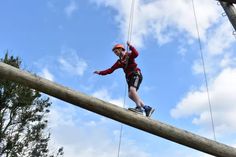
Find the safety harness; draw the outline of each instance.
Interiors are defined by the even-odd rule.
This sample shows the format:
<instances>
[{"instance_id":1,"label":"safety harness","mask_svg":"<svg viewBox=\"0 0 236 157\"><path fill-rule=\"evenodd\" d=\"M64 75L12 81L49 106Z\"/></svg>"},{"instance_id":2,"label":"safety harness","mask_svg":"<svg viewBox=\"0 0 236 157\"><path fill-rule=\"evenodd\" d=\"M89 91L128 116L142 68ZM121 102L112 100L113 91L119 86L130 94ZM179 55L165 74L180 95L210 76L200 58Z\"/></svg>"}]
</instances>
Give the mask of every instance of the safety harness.
<instances>
[{"instance_id":1,"label":"safety harness","mask_svg":"<svg viewBox=\"0 0 236 157\"><path fill-rule=\"evenodd\" d=\"M141 75L139 71L136 70L136 66L132 66L128 68L130 69L127 69L130 57L128 54L128 53L125 54L125 58L123 61L121 58L118 60L120 64L124 64L124 70L128 70L130 73L131 74ZM126 77L128 77L127 75Z\"/></svg>"}]
</instances>

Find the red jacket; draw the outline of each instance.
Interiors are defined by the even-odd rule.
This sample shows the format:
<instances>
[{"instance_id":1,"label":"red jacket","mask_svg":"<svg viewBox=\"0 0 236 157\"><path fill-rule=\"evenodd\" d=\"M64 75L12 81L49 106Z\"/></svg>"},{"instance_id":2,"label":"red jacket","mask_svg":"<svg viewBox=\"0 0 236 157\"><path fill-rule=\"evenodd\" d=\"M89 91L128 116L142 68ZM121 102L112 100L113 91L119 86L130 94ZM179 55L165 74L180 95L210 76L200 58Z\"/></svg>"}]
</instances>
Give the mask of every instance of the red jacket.
<instances>
[{"instance_id":1,"label":"red jacket","mask_svg":"<svg viewBox=\"0 0 236 157\"><path fill-rule=\"evenodd\" d=\"M126 52L125 56L122 60L120 59L117 60L111 68L104 70L99 72L100 75L105 75L110 74L114 71L119 68L123 68L124 74L125 72L126 77L129 77L132 72L138 71L140 72L141 70L137 67L137 63L135 62L135 58L139 55L138 51L132 46L130 46L131 53Z\"/></svg>"}]
</instances>

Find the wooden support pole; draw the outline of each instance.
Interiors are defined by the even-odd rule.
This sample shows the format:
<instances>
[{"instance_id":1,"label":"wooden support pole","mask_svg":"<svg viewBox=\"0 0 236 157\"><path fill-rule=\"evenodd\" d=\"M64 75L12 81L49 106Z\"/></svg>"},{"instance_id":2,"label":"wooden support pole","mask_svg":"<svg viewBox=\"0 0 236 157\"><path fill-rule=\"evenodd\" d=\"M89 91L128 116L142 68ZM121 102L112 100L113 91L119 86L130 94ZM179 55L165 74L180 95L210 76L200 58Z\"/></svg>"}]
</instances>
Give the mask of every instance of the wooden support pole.
<instances>
[{"instance_id":1,"label":"wooden support pole","mask_svg":"<svg viewBox=\"0 0 236 157\"><path fill-rule=\"evenodd\" d=\"M228 17L229 20L234 28L235 32L236 30L236 10L233 4L232 3L224 2L222 1L224 0L220 1L219 1L225 12ZM227 1L229 0L225 0L223 1ZM232 1L234 0L230 0Z\"/></svg>"},{"instance_id":2,"label":"wooden support pole","mask_svg":"<svg viewBox=\"0 0 236 157\"><path fill-rule=\"evenodd\" d=\"M219 0L219 1L231 3L236 3L236 0Z\"/></svg>"},{"instance_id":3,"label":"wooden support pole","mask_svg":"<svg viewBox=\"0 0 236 157\"><path fill-rule=\"evenodd\" d=\"M0 79L3 79L11 81L27 86L31 88L55 97L77 106L96 113L112 119L152 134L169 140L192 148L215 156L220 157L236 157L236 149L232 147L200 136L181 129L176 128L167 124L160 122L132 112L107 102L101 100L70 89L38 76L31 74L27 72L8 65L4 63L0 62Z\"/></svg>"}]
</instances>

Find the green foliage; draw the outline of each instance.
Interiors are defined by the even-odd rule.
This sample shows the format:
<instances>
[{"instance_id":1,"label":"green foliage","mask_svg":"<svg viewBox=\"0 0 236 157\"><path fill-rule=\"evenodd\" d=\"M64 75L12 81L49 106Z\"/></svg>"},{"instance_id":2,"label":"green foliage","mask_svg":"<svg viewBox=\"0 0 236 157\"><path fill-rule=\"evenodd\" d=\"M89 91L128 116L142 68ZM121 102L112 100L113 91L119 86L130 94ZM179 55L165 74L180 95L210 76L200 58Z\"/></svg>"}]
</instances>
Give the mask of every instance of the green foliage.
<instances>
[{"instance_id":1,"label":"green foliage","mask_svg":"<svg viewBox=\"0 0 236 157\"><path fill-rule=\"evenodd\" d=\"M63 156L63 148L60 148L55 155L48 155L50 154L48 146L48 143L50 139L50 134L46 131L48 122L46 118L49 112L50 112L49 108L51 104L48 97L44 97L37 91L33 90L29 88L16 83L5 80L0 80L0 157L48 157ZM15 58L12 56L9 57L7 52L5 56L1 61L18 68L20 68L21 62L19 58Z\"/></svg>"}]
</instances>

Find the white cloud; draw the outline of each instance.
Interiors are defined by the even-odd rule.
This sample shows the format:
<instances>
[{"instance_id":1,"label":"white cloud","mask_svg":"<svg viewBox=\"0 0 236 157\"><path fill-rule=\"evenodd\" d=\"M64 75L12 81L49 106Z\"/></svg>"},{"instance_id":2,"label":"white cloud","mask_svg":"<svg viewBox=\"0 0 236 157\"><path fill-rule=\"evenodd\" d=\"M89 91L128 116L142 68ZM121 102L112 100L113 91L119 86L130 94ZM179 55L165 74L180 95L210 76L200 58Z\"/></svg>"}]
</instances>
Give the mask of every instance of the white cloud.
<instances>
[{"instance_id":1,"label":"white cloud","mask_svg":"<svg viewBox=\"0 0 236 157\"><path fill-rule=\"evenodd\" d=\"M233 54L228 54L230 53L226 54L225 54L222 59L220 63L220 66L223 68L232 67L236 67L236 57L233 56Z\"/></svg>"},{"instance_id":2,"label":"white cloud","mask_svg":"<svg viewBox=\"0 0 236 157\"><path fill-rule=\"evenodd\" d=\"M60 65L60 69L64 71L69 73L70 75L74 75L83 76L84 73L88 66L86 61L78 56L76 50L72 49L64 49L62 50L62 54L59 58L58 61Z\"/></svg>"},{"instance_id":3,"label":"white cloud","mask_svg":"<svg viewBox=\"0 0 236 157\"><path fill-rule=\"evenodd\" d=\"M78 7L75 1L73 0L71 0L69 4L66 6L64 10L67 16L70 17L71 17L71 16L78 8Z\"/></svg>"},{"instance_id":4,"label":"white cloud","mask_svg":"<svg viewBox=\"0 0 236 157\"><path fill-rule=\"evenodd\" d=\"M235 38L233 36L231 32L232 32L232 27L229 22L230 21L226 21L219 25L219 27L214 30L210 33L209 32L209 37L210 37L207 42L206 47L206 52L209 52L209 54L215 56L215 55L219 55L225 52L225 50L226 50L231 47L233 42L235 42Z\"/></svg>"},{"instance_id":5,"label":"white cloud","mask_svg":"<svg viewBox=\"0 0 236 157\"><path fill-rule=\"evenodd\" d=\"M72 126L72 127L76 125L75 122L76 124L76 110L74 106L65 105L67 106L64 108L57 106L57 102L54 102L52 109L51 108L49 119L50 117L50 124L49 126L53 128L58 127L65 126L63 127L67 126L69 126L67 127Z\"/></svg>"},{"instance_id":6,"label":"white cloud","mask_svg":"<svg viewBox=\"0 0 236 157\"><path fill-rule=\"evenodd\" d=\"M54 75L46 68L45 67L39 75L42 76L42 77L47 79L51 81L54 81Z\"/></svg>"},{"instance_id":7,"label":"white cloud","mask_svg":"<svg viewBox=\"0 0 236 157\"><path fill-rule=\"evenodd\" d=\"M215 122L216 132L219 134L231 133L236 131L235 115L236 111L236 99L235 95L236 91L236 69L228 68L220 73L215 79L209 87L209 91L213 114L213 118ZM179 102L175 108L171 110L171 115L176 118L194 116L193 123L201 126L204 128L209 127L211 121L210 116L207 95L206 91L202 89L198 89L190 92Z\"/></svg>"},{"instance_id":8,"label":"white cloud","mask_svg":"<svg viewBox=\"0 0 236 157\"><path fill-rule=\"evenodd\" d=\"M193 11L192 2L187 0L180 0L176 1L168 0L152 0L148 1L142 0L135 0L135 8L133 26L133 32L132 39L136 46L142 46L144 40L147 36L151 36L157 40L159 44L163 44L173 40L173 38L177 36L179 32L186 32L190 36L197 39L197 33L196 29L194 16ZM205 39L207 29L211 27L216 22L220 15L219 11L220 7L216 5L215 1L197 0L195 5L201 37ZM103 5L107 7L111 7L117 11L116 20L119 25L123 39L127 41L127 38L130 14L130 10L131 0L128 4L126 0L91 0L99 5Z\"/></svg>"},{"instance_id":9,"label":"white cloud","mask_svg":"<svg viewBox=\"0 0 236 157\"><path fill-rule=\"evenodd\" d=\"M82 115L77 112L75 108L70 106L66 104L65 107L63 104L63 107L55 106L51 109L50 121L51 133L52 134L51 139L51 147L56 148L63 147L64 149L65 157L75 157L79 156L92 157L96 156L103 157L117 156L119 134L115 134L116 130L112 130L108 129L110 122L104 120L104 118L96 118L96 120L89 120L91 115ZM135 141L130 140L123 137L122 144L121 155L125 157L135 156L140 157L149 157L149 155L141 149L136 146Z\"/></svg>"},{"instance_id":10,"label":"white cloud","mask_svg":"<svg viewBox=\"0 0 236 157\"><path fill-rule=\"evenodd\" d=\"M96 97L105 101L107 101L111 103L120 107L123 107L123 102L122 98L115 99L111 98L111 95L110 95L108 90L106 89L102 89L98 91L97 91L92 94L92 96Z\"/></svg>"},{"instance_id":11,"label":"white cloud","mask_svg":"<svg viewBox=\"0 0 236 157\"><path fill-rule=\"evenodd\" d=\"M184 58L187 52L187 49L183 46L182 45L178 47L178 52L176 52Z\"/></svg>"},{"instance_id":12,"label":"white cloud","mask_svg":"<svg viewBox=\"0 0 236 157\"><path fill-rule=\"evenodd\" d=\"M232 32L232 27L228 21L223 21L225 22L220 22L215 29L212 29L208 32L206 37L207 39L206 41L202 42L202 52L203 58L205 63L204 64L206 69L206 73L211 77L217 74L223 68L225 68L235 66L235 59L234 55L233 47L232 47L235 40L231 32ZM198 74L202 74L203 72L203 66L202 61L200 55L201 51L199 48L199 59L195 60L193 65L192 67L193 73Z\"/></svg>"}]
</instances>

